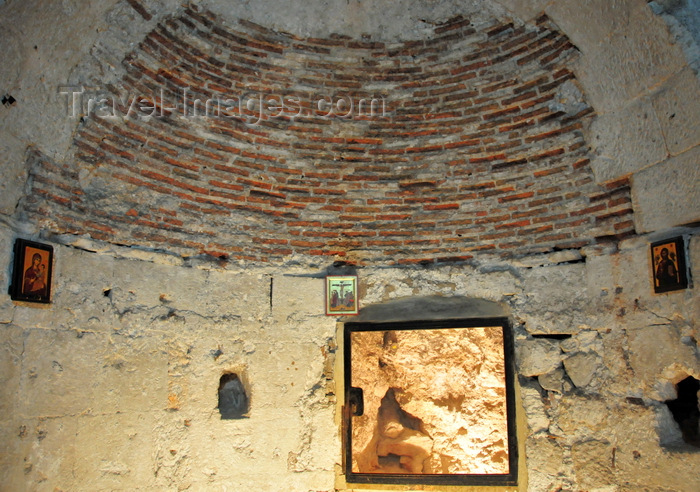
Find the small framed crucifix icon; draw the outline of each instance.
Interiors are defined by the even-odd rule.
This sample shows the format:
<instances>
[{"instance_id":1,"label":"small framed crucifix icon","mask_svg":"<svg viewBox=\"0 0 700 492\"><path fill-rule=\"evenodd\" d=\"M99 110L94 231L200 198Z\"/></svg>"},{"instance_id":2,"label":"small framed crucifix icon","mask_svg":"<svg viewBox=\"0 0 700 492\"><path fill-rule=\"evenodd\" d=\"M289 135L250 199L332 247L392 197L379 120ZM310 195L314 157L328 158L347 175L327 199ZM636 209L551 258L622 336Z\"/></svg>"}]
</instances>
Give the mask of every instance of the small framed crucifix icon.
<instances>
[{"instance_id":1,"label":"small framed crucifix icon","mask_svg":"<svg viewBox=\"0 0 700 492\"><path fill-rule=\"evenodd\" d=\"M359 313L357 294L358 294L357 281L357 276L326 276L326 282L325 295L326 315L355 315Z\"/></svg>"}]
</instances>

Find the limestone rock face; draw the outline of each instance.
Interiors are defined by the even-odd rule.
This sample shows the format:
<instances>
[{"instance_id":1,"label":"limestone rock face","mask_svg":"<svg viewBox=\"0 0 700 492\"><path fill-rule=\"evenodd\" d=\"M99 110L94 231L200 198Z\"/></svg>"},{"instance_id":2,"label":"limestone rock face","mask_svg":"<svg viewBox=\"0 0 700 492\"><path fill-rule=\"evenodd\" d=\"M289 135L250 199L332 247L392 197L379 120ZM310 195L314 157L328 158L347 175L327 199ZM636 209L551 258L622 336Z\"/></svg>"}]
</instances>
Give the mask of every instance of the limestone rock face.
<instances>
[{"instance_id":1,"label":"limestone rock face","mask_svg":"<svg viewBox=\"0 0 700 492\"><path fill-rule=\"evenodd\" d=\"M520 373L525 376L537 376L551 372L561 366L561 351L558 343L548 340L526 340L520 343L517 353Z\"/></svg>"},{"instance_id":2,"label":"limestone rock face","mask_svg":"<svg viewBox=\"0 0 700 492\"><path fill-rule=\"evenodd\" d=\"M483 328L357 332L352 333L351 360L351 385L362 389L364 396L364 415L352 418L353 471L361 473L433 473L469 474L508 473L508 441L506 416L503 338L500 326Z\"/></svg>"}]
</instances>

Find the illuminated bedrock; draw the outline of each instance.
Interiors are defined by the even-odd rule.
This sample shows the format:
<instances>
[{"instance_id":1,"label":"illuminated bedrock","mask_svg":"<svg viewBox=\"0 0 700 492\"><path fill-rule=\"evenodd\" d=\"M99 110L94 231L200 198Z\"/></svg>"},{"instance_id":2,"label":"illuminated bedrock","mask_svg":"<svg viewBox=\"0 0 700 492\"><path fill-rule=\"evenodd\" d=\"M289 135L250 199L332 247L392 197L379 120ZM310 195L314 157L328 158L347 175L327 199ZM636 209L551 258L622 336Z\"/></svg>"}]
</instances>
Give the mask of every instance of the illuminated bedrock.
<instances>
[{"instance_id":1,"label":"illuminated bedrock","mask_svg":"<svg viewBox=\"0 0 700 492\"><path fill-rule=\"evenodd\" d=\"M353 418L353 470L362 473L508 473L508 447L505 396L505 384L502 334L499 329L472 328L353 333L352 368L353 385L364 389L365 416Z\"/></svg>"}]
</instances>

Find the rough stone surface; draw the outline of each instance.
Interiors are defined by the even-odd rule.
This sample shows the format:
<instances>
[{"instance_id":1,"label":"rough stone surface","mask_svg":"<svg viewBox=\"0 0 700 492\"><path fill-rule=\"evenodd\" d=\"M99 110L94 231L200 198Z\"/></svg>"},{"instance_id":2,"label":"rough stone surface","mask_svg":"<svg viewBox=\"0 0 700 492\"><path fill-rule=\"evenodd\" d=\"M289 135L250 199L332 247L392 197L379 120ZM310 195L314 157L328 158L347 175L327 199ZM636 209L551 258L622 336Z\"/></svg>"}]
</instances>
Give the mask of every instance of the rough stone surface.
<instances>
[{"instance_id":1,"label":"rough stone surface","mask_svg":"<svg viewBox=\"0 0 700 492\"><path fill-rule=\"evenodd\" d=\"M352 333L351 386L363 389L364 415L353 417L352 449L353 471L363 473L468 473L473 474L508 473L508 441L506 411L504 403L505 383L502 331L499 327L465 329L373 331Z\"/></svg>"},{"instance_id":2,"label":"rough stone surface","mask_svg":"<svg viewBox=\"0 0 700 492\"><path fill-rule=\"evenodd\" d=\"M542 436L528 438L527 455L530 490L554 490L566 484L566 479L562 476L566 474L564 462L565 450L555 441L557 440Z\"/></svg>"},{"instance_id":3,"label":"rough stone surface","mask_svg":"<svg viewBox=\"0 0 700 492\"><path fill-rule=\"evenodd\" d=\"M538 381L542 388L548 391L552 391L556 393L563 393L566 384L571 385L565 379L566 374L563 368L559 368L551 372L544 374L538 375Z\"/></svg>"},{"instance_id":4,"label":"rough stone surface","mask_svg":"<svg viewBox=\"0 0 700 492\"><path fill-rule=\"evenodd\" d=\"M589 441L577 444L572 447L572 455L577 481L581 486L590 490L598 490L604 487L611 487L615 489L616 482L614 477L613 466L613 447L610 443L603 441Z\"/></svg>"},{"instance_id":5,"label":"rough stone surface","mask_svg":"<svg viewBox=\"0 0 700 492\"><path fill-rule=\"evenodd\" d=\"M690 65L695 73L697 74L700 68L700 3L696 0L656 0L649 3L653 11L664 19L667 23L676 43L682 46Z\"/></svg>"},{"instance_id":6,"label":"rough stone surface","mask_svg":"<svg viewBox=\"0 0 700 492\"><path fill-rule=\"evenodd\" d=\"M642 170L665 159L668 154L656 113L649 99L644 98L637 101L632 105L600 116L594 123L591 129L592 150L599 157L592 163L598 181L603 182L616 180Z\"/></svg>"},{"instance_id":7,"label":"rough stone surface","mask_svg":"<svg viewBox=\"0 0 700 492\"><path fill-rule=\"evenodd\" d=\"M548 373L556 369L560 366L562 358L561 351L558 343L546 340L525 340L518 344L518 365L519 373L525 376L537 376Z\"/></svg>"},{"instance_id":8,"label":"rough stone surface","mask_svg":"<svg viewBox=\"0 0 700 492\"><path fill-rule=\"evenodd\" d=\"M555 3L550 10L566 8L561 14L551 13L554 20L560 25L574 24L570 29L562 28L567 32L571 31L574 42L587 56L582 57L576 70L585 88L593 106L605 112L623 107L631 100L651 90L680 71L686 64L681 48L673 43L663 20L653 14L645 2L633 0L618 2L607 2L599 0L582 4L573 0ZM613 11L608 15L585 14L582 8ZM583 22L595 15L597 22ZM636 25L634 30L625 29L625 25Z\"/></svg>"},{"instance_id":9,"label":"rough stone surface","mask_svg":"<svg viewBox=\"0 0 700 492\"><path fill-rule=\"evenodd\" d=\"M652 101L662 130L669 153L673 156L681 154L700 144L700 101L697 96L700 92L700 82L696 74L689 68L682 71L665 85L663 90L654 96Z\"/></svg>"},{"instance_id":10,"label":"rough stone surface","mask_svg":"<svg viewBox=\"0 0 700 492\"><path fill-rule=\"evenodd\" d=\"M637 377L637 384L642 385L653 395L662 400L675 398L675 391L670 390L668 383L677 383L687 375L700 373L697 349L683 342L678 329L671 320L659 319L651 326L630 332L630 364Z\"/></svg>"},{"instance_id":11,"label":"rough stone surface","mask_svg":"<svg viewBox=\"0 0 700 492\"><path fill-rule=\"evenodd\" d=\"M600 357L592 353L577 353L562 360L568 376L577 388L581 388L590 384L596 373L601 367L601 361Z\"/></svg>"},{"instance_id":12,"label":"rough stone surface","mask_svg":"<svg viewBox=\"0 0 700 492\"><path fill-rule=\"evenodd\" d=\"M692 150L670 159L659 165L650 168L634 176L633 197L633 202L638 213L635 217L635 227L640 232L650 232L673 226L677 226L697 222L700 218L700 188L697 184L700 180L700 168L698 164L700 157L700 148L695 146ZM669 193L660 193L660 191L668 188Z\"/></svg>"},{"instance_id":13,"label":"rough stone surface","mask_svg":"<svg viewBox=\"0 0 700 492\"><path fill-rule=\"evenodd\" d=\"M336 319L323 315L323 276L335 263L353 262L359 277L359 306L447 298L474 299L502 307L512 326L522 398L517 402L522 473L518 491L699 491L700 454L685 443L664 402L676 397L675 384L689 375L700 379L697 27L684 14L698 2L520 0L181 2L180 0L0 1L0 489L15 490L262 490L271 492L355 491L341 473L342 357L339 357ZM249 77L238 89L308 84L307 90L354 89L357 76L366 89L400 92L404 119L395 128L369 121L300 123L293 134L273 125L218 134L214 145L237 144L238 155L194 140L189 145L174 126L119 126L119 143L95 121L68 117L63 87L76 83L118 93L121 87L148 89L151 77L191 75L214 90L220 73ZM168 158L207 167L207 180L224 182L216 165L235 167L239 173L225 182L257 191L239 203L291 214L279 194L298 195L315 214L282 233L287 216L241 219L240 212L210 202L224 198L177 186L194 186L189 168L174 165L158 199L134 180L153 180ZM57 252L50 306L12 302L7 292L16 237L51 242ZM649 243L683 234L693 281L688 289L655 296L650 279ZM236 372L251 398L248 419L221 420L216 395L222 373ZM80 209L83 200L96 204L89 213L123 211L116 222L137 232L128 242ZM510 146L564 153L543 157L534 168L497 156L514 154ZM217 50L225 43L209 44L198 32L244 35L227 41L224 62L250 72L221 72ZM226 257L218 239L234 233L246 238L245 247ZM339 169L351 170L345 194L334 194L341 186L323 187ZM61 216L38 207L32 220L23 205L58 199ZM474 121L450 120L449 105L473 112ZM464 230L482 229L489 236L467 243ZM205 140L204 125L187 126L189 137ZM328 245L335 235L345 243L345 258ZM237 230L220 223L222 211L239 220ZM456 144L449 161L432 145ZM196 9L174 35L172 20ZM476 314L468 302L453 308L466 317ZM108 169L132 178L117 187ZM491 66L494 46L510 55ZM208 233L206 249L186 242ZM475 193L493 206L472 208ZM161 244L175 235L183 242L169 249ZM484 59L465 60L478 44ZM493 189L519 191L512 195L489 195ZM405 219L407 206L421 226ZM62 220L63 230L43 224ZM322 220L340 212L342 221ZM217 189L232 196L241 189Z\"/></svg>"},{"instance_id":14,"label":"rough stone surface","mask_svg":"<svg viewBox=\"0 0 700 492\"><path fill-rule=\"evenodd\" d=\"M551 423L545 408L540 391L535 387L524 385L520 387L523 406L526 410L528 426L531 434L537 434L548 430Z\"/></svg>"},{"instance_id":15,"label":"rough stone surface","mask_svg":"<svg viewBox=\"0 0 700 492\"><path fill-rule=\"evenodd\" d=\"M516 18L527 22L537 17L543 13L548 5L554 4L553 0L512 0L508 1L497 2L502 4L505 9L513 13Z\"/></svg>"}]
</instances>

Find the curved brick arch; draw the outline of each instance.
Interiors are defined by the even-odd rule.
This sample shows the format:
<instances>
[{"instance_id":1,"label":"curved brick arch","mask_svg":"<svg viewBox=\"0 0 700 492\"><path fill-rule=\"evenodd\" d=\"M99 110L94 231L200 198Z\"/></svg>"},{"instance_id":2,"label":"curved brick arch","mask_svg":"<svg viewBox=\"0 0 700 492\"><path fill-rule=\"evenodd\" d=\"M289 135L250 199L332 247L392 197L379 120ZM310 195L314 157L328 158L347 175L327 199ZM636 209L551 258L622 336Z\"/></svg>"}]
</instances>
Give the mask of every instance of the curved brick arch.
<instances>
[{"instance_id":1,"label":"curved brick arch","mask_svg":"<svg viewBox=\"0 0 700 492\"><path fill-rule=\"evenodd\" d=\"M54 163L37 153L32 158L33 191L26 204L29 212L50 231L88 235L106 241L173 251L186 256L202 254L259 261L282 261L291 255L335 257L351 261L410 262L463 260L482 253L512 256L587 245L602 238L633 233L632 211L626 182L600 187L593 178L581 129L592 112L583 101L570 101L577 89L567 63L577 51L543 16L535 25L516 26L496 22L477 31L466 18L456 17L436 28L431 40L388 44L337 36L304 39L244 21L229 29L214 14L189 10L155 28L124 62L128 72L121 86L93 96L107 100L107 108L92 111L75 135L75 159L65 164ZM346 102L347 117L327 116L328 104L317 105L320 100ZM284 102L285 111L259 104L264 101Z\"/></svg>"}]
</instances>

